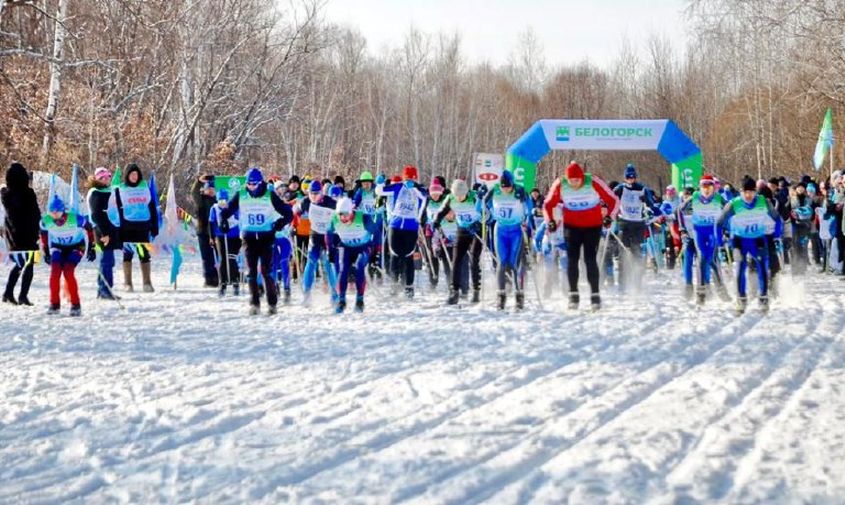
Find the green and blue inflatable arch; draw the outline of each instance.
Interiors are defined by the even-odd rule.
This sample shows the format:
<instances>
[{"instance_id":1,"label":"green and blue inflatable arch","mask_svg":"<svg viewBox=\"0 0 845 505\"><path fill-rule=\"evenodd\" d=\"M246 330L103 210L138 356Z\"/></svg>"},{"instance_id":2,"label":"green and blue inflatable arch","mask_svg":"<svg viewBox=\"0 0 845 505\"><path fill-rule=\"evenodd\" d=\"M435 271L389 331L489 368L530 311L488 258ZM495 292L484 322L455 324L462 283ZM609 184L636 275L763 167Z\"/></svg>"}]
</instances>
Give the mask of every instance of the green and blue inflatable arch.
<instances>
[{"instance_id":1,"label":"green and blue inflatable arch","mask_svg":"<svg viewBox=\"0 0 845 505\"><path fill-rule=\"evenodd\" d=\"M696 186L702 175L702 151L672 120L555 120L545 119L536 122L507 150L505 167L514 173L515 180L529 190L535 188L537 165L544 156L553 150L645 150L658 151L671 166L671 181L678 189L689 185Z\"/></svg>"}]
</instances>

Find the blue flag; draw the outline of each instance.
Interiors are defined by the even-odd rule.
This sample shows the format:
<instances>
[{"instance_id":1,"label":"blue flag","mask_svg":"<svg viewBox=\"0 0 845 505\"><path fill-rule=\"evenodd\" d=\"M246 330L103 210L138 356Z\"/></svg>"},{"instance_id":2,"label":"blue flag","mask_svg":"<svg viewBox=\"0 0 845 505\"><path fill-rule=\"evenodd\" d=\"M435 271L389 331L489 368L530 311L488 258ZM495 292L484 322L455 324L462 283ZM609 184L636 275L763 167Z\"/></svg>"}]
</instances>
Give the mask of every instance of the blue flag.
<instances>
[{"instance_id":1,"label":"blue flag","mask_svg":"<svg viewBox=\"0 0 845 505\"><path fill-rule=\"evenodd\" d=\"M170 284L172 285L176 284L180 268L183 261L181 251L179 246L175 246L172 250L172 259L170 275Z\"/></svg>"}]
</instances>

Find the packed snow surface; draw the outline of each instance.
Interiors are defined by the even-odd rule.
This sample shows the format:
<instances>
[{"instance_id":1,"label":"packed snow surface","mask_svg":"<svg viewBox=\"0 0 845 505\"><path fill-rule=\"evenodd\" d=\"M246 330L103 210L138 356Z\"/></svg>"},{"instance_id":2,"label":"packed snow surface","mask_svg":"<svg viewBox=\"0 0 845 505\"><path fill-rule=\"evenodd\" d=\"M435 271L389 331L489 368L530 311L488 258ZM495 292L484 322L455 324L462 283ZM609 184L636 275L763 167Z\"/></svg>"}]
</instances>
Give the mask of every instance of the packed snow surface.
<instances>
[{"instance_id":1,"label":"packed snow surface","mask_svg":"<svg viewBox=\"0 0 845 505\"><path fill-rule=\"evenodd\" d=\"M799 283L786 278L768 316L752 302L746 315L736 317L730 304L711 300L702 309L682 300L677 273L646 274L640 295L625 300L613 290L606 292L601 312L567 311L560 293L539 308L530 281L526 312L496 312L488 285L481 306L443 308L444 286L433 292L421 283L414 301L389 296L386 286L369 289L365 314L333 315L322 291L311 307L281 307L278 316L246 316L246 297L218 299L214 290L203 289L194 260L175 291L166 287L167 261L153 261L158 292L124 294L125 311L112 302L94 300L96 269L87 263L79 270L84 317L45 316L47 270L39 265L31 298L38 308L0 307L0 503L146 503L194 501L204 503L844 503L845 490L845 281L812 273Z\"/></svg>"}]
</instances>

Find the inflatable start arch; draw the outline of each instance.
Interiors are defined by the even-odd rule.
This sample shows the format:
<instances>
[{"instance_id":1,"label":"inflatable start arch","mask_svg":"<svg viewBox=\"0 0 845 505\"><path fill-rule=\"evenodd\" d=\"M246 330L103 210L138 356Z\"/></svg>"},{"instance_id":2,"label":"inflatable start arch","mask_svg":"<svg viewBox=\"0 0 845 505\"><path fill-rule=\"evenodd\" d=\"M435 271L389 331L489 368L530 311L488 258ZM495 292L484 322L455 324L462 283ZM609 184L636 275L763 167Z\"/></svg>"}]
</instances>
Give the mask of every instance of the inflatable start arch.
<instances>
[{"instance_id":1,"label":"inflatable start arch","mask_svg":"<svg viewBox=\"0 0 845 505\"><path fill-rule=\"evenodd\" d=\"M506 168L514 173L515 180L529 190L535 187L537 163L551 150L653 150L661 154L671 166L671 181L679 190L688 185L696 186L702 174L702 154L700 149L672 120L539 120L521 136L506 152Z\"/></svg>"}]
</instances>

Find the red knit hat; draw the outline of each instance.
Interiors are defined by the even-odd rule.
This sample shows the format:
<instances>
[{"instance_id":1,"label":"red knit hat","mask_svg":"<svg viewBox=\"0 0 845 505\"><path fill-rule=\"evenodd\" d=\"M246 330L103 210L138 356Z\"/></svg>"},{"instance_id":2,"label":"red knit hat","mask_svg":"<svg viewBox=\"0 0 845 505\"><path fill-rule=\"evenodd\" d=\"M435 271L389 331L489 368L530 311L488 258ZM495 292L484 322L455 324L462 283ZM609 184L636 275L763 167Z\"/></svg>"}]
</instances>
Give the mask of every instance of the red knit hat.
<instances>
[{"instance_id":1,"label":"red knit hat","mask_svg":"<svg viewBox=\"0 0 845 505\"><path fill-rule=\"evenodd\" d=\"M391 178L391 182L394 183L398 183L402 181L402 177L399 175L393 175Z\"/></svg>"},{"instance_id":2,"label":"red knit hat","mask_svg":"<svg viewBox=\"0 0 845 505\"><path fill-rule=\"evenodd\" d=\"M416 167L410 165L403 167L402 175L403 179L407 179L416 180L418 176L418 173Z\"/></svg>"},{"instance_id":3,"label":"red knit hat","mask_svg":"<svg viewBox=\"0 0 845 505\"><path fill-rule=\"evenodd\" d=\"M571 162L566 168L565 173L566 178L571 179L584 179L584 171L582 167L575 162Z\"/></svg>"},{"instance_id":4,"label":"red knit hat","mask_svg":"<svg viewBox=\"0 0 845 505\"><path fill-rule=\"evenodd\" d=\"M699 182L699 185L715 185L715 180L712 175L708 174L704 174L701 178Z\"/></svg>"}]
</instances>

